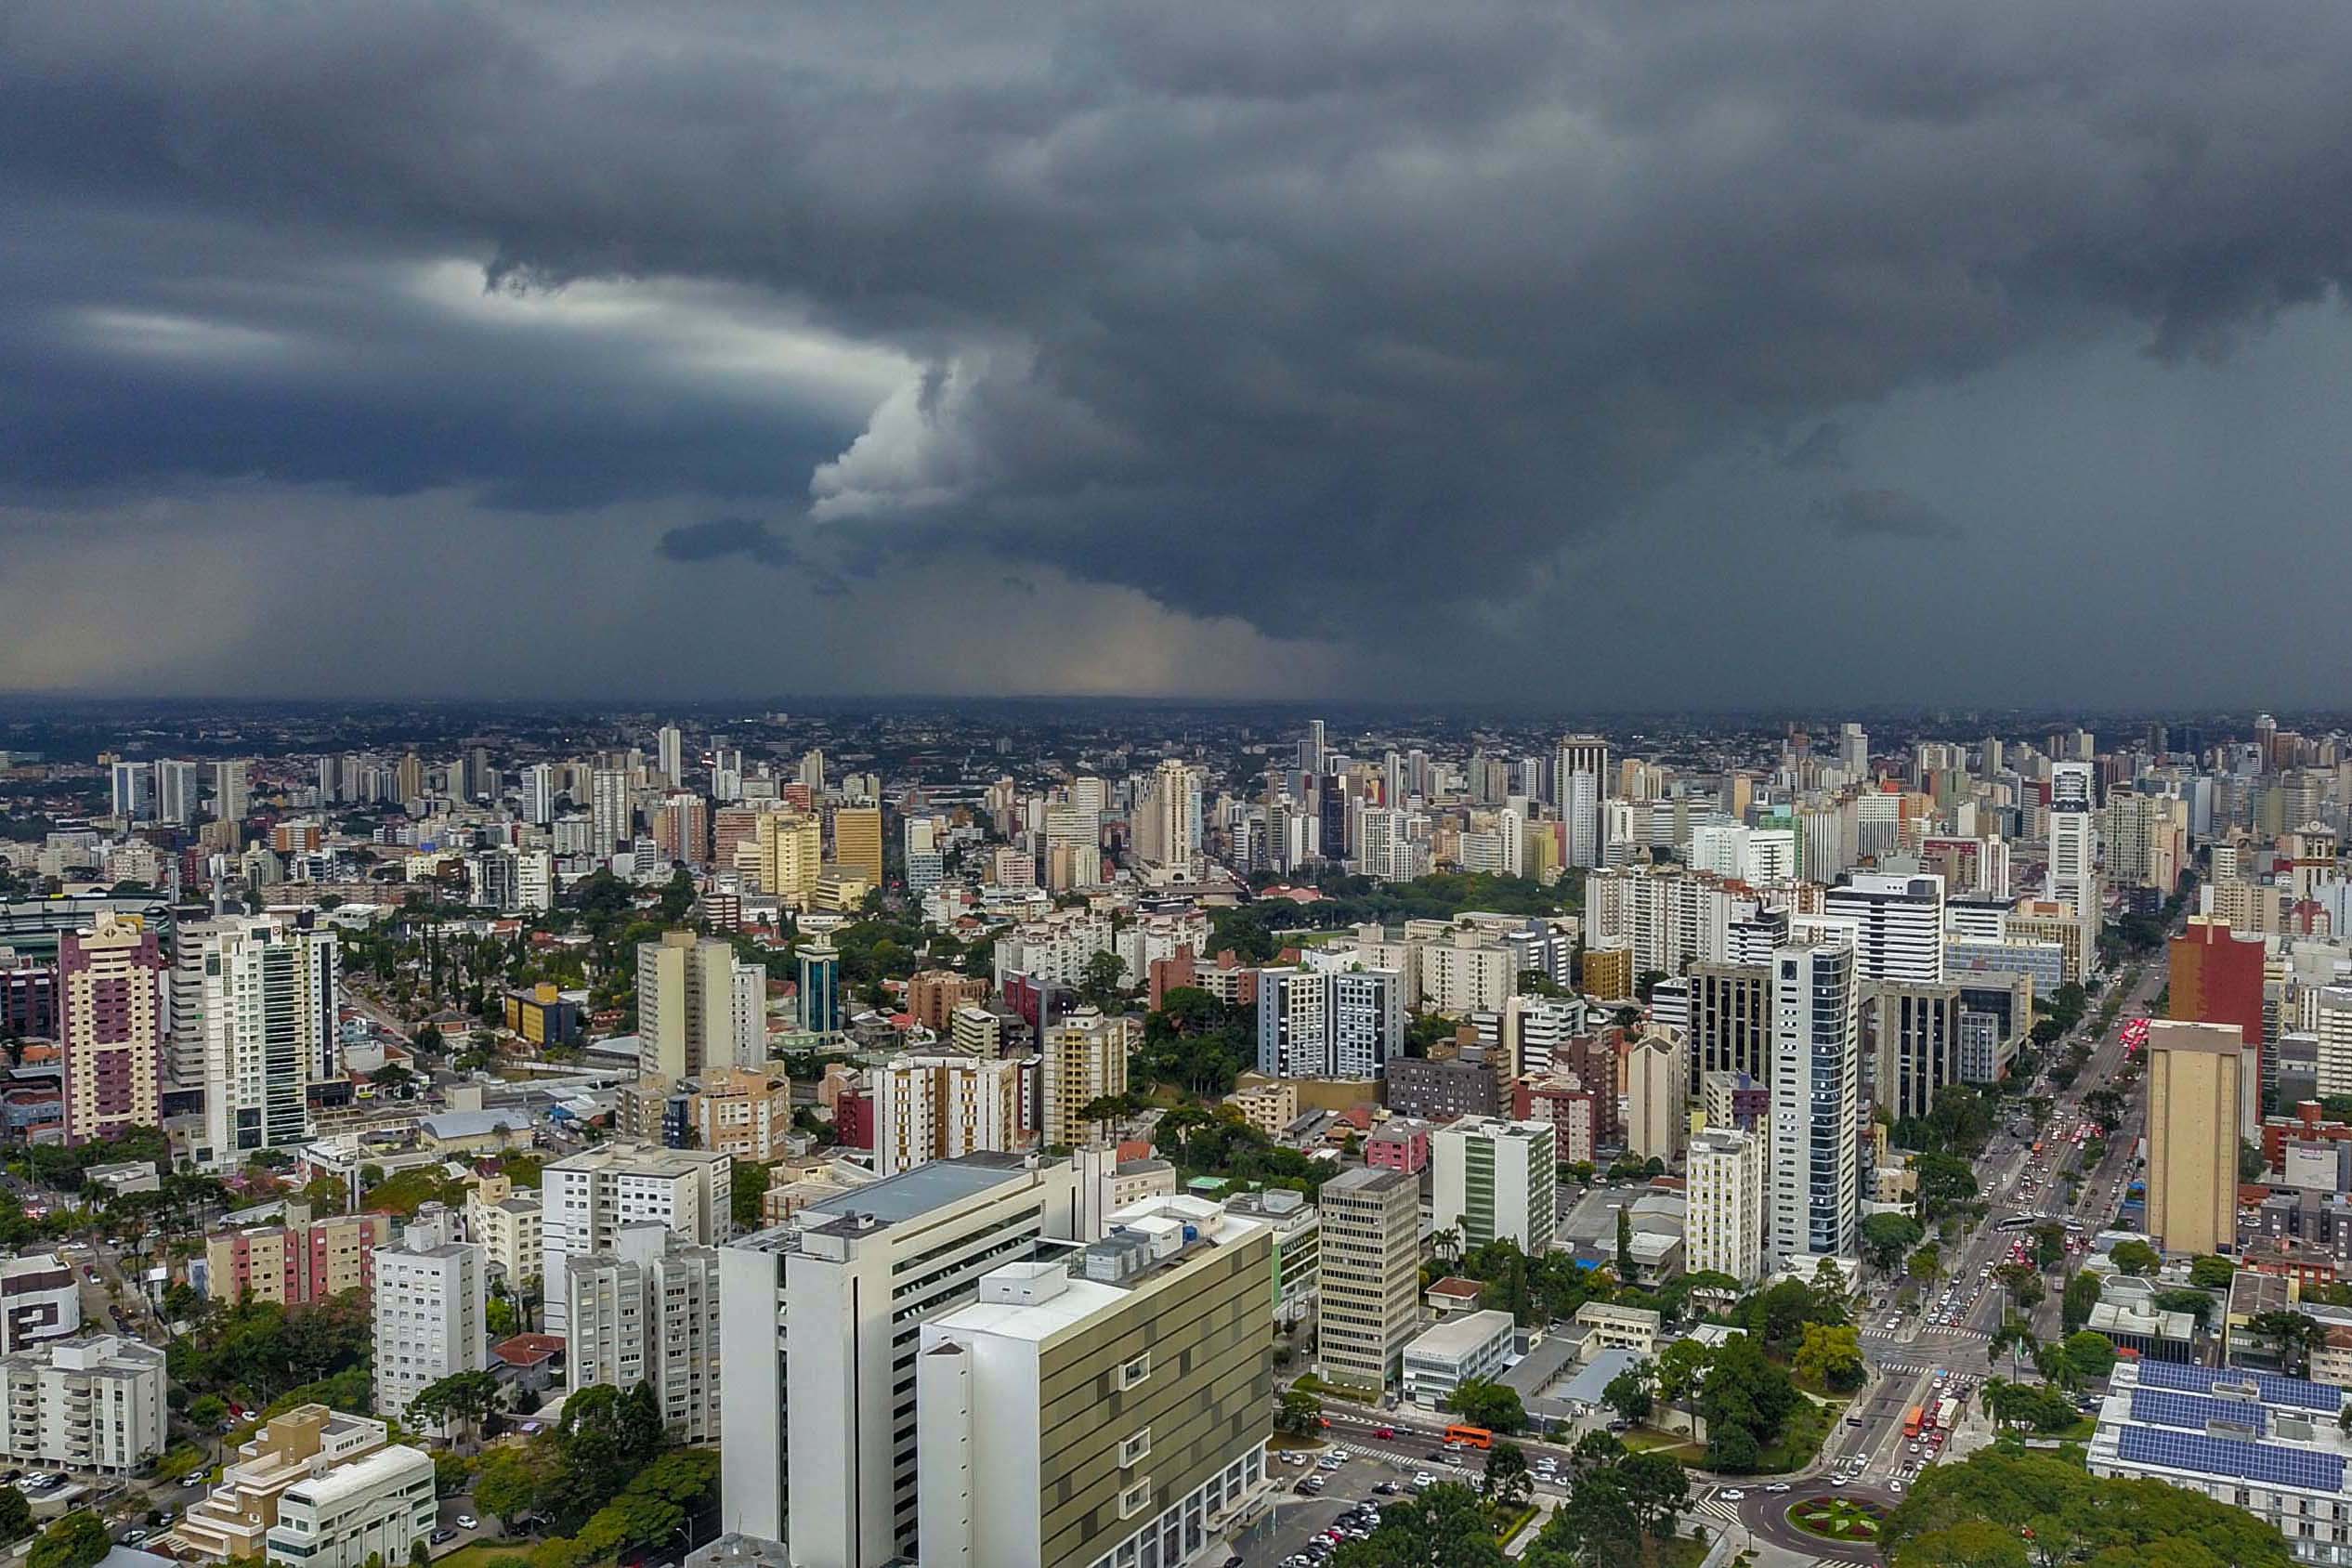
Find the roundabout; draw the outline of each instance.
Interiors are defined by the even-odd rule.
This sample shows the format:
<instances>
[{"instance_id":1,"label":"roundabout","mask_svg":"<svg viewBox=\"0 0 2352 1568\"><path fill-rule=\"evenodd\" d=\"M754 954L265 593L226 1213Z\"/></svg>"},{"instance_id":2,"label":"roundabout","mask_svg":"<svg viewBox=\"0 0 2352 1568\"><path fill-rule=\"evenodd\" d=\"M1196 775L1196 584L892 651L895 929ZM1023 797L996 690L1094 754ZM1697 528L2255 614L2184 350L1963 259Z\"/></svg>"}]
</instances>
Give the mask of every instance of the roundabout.
<instances>
[{"instance_id":1,"label":"roundabout","mask_svg":"<svg viewBox=\"0 0 2352 1568\"><path fill-rule=\"evenodd\" d=\"M1840 1544L1875 1546L1882 1530L1888 1509L1884 1505L1870 1499L1824 1495L1805 1498L1789 1505L1785 1514L1788 1522L1801 1532Z\"/></svg>"}]
</instances>

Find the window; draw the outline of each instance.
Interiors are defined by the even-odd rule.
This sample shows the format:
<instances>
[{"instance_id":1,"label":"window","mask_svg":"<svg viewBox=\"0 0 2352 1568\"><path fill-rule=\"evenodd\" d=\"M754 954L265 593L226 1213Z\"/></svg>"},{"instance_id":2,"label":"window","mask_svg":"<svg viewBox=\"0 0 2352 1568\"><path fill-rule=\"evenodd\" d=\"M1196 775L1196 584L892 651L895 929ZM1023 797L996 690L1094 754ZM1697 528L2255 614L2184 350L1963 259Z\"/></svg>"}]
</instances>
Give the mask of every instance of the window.
<instances>
[{"instance_id":1,"label":"window","mask_svg":"<svg viewBox=\"0 0 2352 1568\"><path fill-rule=\"evenodd\" d=\"M1150 1429L1146 1428L1121 1443L1118 1464L1123 1468L1130 1468L1149 1455L1151 1444Z\"/></svg>"},{"instance_id":2,"label":"window","mask_svg":"<svg viewBox=\"0 0 2352 1568\"><path fill-rule=\"evenodd\" d=\"M1150 1508L1152 1496L1150 1478L1144 1477L1122 1493L1119 1499L1119 1518L1124 1521Z\"/></svg>"},{"instance_id":3,"label":"window","mask_svg":"<svg viewBox=\"0 0 2352 1568\"><path fill-rule=\"evenodd\" d=\"M1116 1392L1124 1392L1139 1386L1147 1379L1151 1372L1151 1359L1148 1352L1124 1364L1115 1375L1114 1383Z\"/></svg>"}]
</instances>

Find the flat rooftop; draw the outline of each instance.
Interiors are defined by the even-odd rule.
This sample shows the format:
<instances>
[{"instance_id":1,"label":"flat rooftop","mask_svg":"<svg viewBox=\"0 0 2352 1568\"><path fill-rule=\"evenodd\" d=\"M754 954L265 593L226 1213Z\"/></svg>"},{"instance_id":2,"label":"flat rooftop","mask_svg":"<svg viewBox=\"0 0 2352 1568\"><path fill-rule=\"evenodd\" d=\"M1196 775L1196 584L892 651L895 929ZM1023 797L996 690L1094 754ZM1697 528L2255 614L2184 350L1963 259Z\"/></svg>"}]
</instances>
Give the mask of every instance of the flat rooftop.
<instances>
[{"instance_id":1,"label":"flat rooftop","mask_svg":"<svg viewBox=\"0 0 2352 1568\"><path fill-rule=\"evenodd\" d=\"M814 1228L811 1214L827 1220L864 1214L882 1223L903 1222L947 1205L982 1194L1022 1177L1027 1170L1027 1157L1020 1154L989 1152L930 1161L919 1167L808 1204L802 1211L802 1228Z\"/></svg>"}]
</instances>

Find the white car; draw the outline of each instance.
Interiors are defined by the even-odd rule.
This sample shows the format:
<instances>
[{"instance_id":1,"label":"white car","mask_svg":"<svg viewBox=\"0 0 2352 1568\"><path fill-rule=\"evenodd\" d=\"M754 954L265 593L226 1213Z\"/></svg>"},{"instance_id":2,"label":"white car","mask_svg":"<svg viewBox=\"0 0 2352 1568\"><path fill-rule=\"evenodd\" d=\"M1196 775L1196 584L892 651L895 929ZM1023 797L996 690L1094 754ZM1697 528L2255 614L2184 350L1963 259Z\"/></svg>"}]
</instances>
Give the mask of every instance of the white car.
<instances>
[{"instance_id":1,"label":"white car","mask_svg":"<svg viewBox=\"0 0 2352 1568\"><path fill-rule=\"evenodd\" d=\"M1437 1481L1436 1475L1427 1470L1422 1470L1416 1473L1412 1483L1415 1486L1424 1488L1434 1485Z\"/></svg>"},{"instance_id":2,"label":"white car","mask_svg":"<svg viewBox=\"0 0 2352 1568\"><path fill-rule=\"evenodd\" d=\"M1768 1493L1786 1493L1792 1489L1790 1483L1775 1483L1767 1485L1764 1489Z\"/></svg>"},{"instance_id":3,"label":"white car","mask_svg":"<svg viewBox=\"0 0 2352 1568\"><path fill-rule=\"evenodd\" d=\"M1744 1500L1745 1494L1744 1490L1732 1488L1721 1491L1718 1496L1726 1500L1737 1501Z\"/></svg>"},{"instance_id":4,"label":"white car","mask_svg":"<svg viewBox=\"0 0 2352 1568\"><path fill-rule=\"evenodd\" d=\"M1900 1494L1904 1490L1904 1483L1901 1479L1889 1481L1888 1485L1891 1491Z\"/></svg>"}]
</instances>

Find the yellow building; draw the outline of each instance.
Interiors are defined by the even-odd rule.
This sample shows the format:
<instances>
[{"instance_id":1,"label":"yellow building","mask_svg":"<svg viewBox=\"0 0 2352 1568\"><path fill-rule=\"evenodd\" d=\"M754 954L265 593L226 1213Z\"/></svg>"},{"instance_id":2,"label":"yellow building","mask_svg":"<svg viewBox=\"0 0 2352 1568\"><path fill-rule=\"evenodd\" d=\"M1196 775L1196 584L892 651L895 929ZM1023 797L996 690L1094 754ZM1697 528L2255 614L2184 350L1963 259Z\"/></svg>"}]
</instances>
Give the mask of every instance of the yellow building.
<instances>
[{"instance_id":1,"label":"yellow building","mask_svg":"<svg viewBox=\"0 0 2352 1568\"><path fill-rule=\"evenodd\" d=\"M1042 1044L1041 1143L1048 1147L1073 1147L1100 1140L1104 1130L1100 1123L1086 1121L1079 1113L1097 1099L1125 1094L1128 1089L1129 1022L1124 1017L1105 1016L1092 1008L1081 1008L1052 1023Z\"/></svg>"},{"instance_id":2,"label":"yellow building","mask_svg":"<svg viewBox=\"0 0 2352 1568\"><path fill-rule=\"evenodd\" d=\"M809 908L823 870L821 822L811 813L768 812L758 817L754 840L758 876L763 891L795 908Z\"/></svg>"},{"instance_id":3,"label":"yellow building","mask_svg":"<svg viewBox=\"0 0 2352 1568\"><path fill-rule=\"evenodd\" d=\"M1268 1080L1227 1094L1221 1104L1241 1115L1255 1129L1270 1138L1276 1138L1300 1117L1300 1102L1297 1083L1287 1080Z\"/></svg>"},{"instance_id":4,"label":"yellow building","mask_svg":"<svg viewBox=\"0 0 2352 1568\"><path fill-rule=\"evenodd\" d=\"M561 998L556 985L542 982L529 989L508 992L503 1000L505 1027L533 1045L580 1043L584 1032L580 1006Z\"/></svg>"},{"instance_id":5,"label":"yellow building","mask_svg":"<svg viewBox=\"0 0 2352 1568\"><path fill-rule=\"evenodd\" d=\"M833 817L834 846L833 861L843 872L861 877L869 888L880 887L883 882L884 868L882 807L871 804L837 807Z\"/></svg>"},{"instance_id":6,"label":"yellow building","mask_svg":"<svg viewBox=\"0 0 2352 1568\"><path fill-rule=\"evenodd\" d=\"M2246 1058L2241 1029L2236 1026L2156 1020L2149 1026L2147 1048L2148 1136L2147 1230L2166 1252L2205 1254L2234 1248L2241 1120Z\"/></svg>"},{"instance_id":7,"label":"yellow building","mask_svg":"<svg viewBox=\"0 0 2352 1568\"><path fill-rule=\"evenodd\" d=\"M1585 994L1604 1001L1630 1001L1635 995L1634 950L1629 947L1611 948L1588 947L1583 956L1581 989Z\"/></svg>"}]
</instances>

